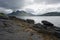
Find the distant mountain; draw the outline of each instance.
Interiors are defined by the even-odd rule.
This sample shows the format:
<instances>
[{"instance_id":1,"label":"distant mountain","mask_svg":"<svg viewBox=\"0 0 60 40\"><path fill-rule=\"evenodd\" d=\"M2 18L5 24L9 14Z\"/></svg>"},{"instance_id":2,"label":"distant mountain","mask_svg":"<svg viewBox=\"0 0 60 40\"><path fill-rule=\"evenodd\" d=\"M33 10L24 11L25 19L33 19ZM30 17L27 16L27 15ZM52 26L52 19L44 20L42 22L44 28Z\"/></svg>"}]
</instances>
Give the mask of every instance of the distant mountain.
<instances>
[{"instance_id":1,"label":"distant mountain","mask_svg":"<svg viewBox=\"0 0 60 40\"><path fill-rule=\"evenodd\" d=\"M37 16L60 16L60 12L50 12L40 15Z\"/></svg>"},{"instance_id":2,"label":"distant mountain","mask_svg":"<svg viewBox=\"0 0 60 40\"><path fill-rule=\"evenodd\" d=\"M11 16L33 16L33 14L25 12L26 11L15 11L17 12L13 12L7 15Z\"/></svg>"}]
</instances>

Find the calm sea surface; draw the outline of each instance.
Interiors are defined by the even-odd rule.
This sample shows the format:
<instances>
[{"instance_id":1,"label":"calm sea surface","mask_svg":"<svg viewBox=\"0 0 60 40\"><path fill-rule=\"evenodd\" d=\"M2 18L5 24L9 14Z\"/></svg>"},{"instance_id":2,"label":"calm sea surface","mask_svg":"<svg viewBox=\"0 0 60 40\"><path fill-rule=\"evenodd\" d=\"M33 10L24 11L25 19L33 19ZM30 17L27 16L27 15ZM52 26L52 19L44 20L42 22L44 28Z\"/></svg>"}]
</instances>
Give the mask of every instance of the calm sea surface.
<instances>
[{"instance_id":1,"label":"calm sea surface","mask_svg":"<svg viewBox=\"0 0 60 40\"><path fill-rule=\"evenodd\" d=\"M18 18L27 19L31 19L35 20L36 23L41 23L42 20L46 20L54 24L55 26L60 27L60 16L17 16Z\"/></svg>"}]
</instances>

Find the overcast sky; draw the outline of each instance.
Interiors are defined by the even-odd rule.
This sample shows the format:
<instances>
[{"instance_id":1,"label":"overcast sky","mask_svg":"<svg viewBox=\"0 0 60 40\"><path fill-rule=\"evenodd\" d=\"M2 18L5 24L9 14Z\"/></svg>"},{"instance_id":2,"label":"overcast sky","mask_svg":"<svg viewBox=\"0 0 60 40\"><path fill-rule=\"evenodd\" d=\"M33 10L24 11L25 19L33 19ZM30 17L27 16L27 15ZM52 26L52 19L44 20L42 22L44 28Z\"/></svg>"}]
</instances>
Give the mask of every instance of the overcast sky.
<instances>
[{"instance_id":1,"label":"overcast sky","mask_svg":"<svg viewBox=\"0 0 60 40\"><path fill-rule=\"evenodd\" d=\"M2 12L9 13L13 11L11 10L19 10L17 9L22 10L20 9L25 10L29 12L34 12L34 14L39 14L43 13L56 11L60 11L60 0L0 0L0 12Z\"/></svg>"}]
</instances>

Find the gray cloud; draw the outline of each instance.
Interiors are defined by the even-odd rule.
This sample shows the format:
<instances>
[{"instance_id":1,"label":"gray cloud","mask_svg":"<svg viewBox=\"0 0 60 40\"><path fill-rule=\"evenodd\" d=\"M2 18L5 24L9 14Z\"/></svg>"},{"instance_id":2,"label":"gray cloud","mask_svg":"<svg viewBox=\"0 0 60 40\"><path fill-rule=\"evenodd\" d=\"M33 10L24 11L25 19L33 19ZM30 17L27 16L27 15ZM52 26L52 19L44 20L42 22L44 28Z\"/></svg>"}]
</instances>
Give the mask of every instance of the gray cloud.
<instances>
[{"instance_id":1,"label":"gray cloud","mask_svg":"<svg viewBox=\"0 0 60 40\"><path fill-rule=\"evenodd\" d=\"M60 0L35 0L36 3L41 3L52 4L56 4L60 3Z\"/></svg>"},{"instance_id":2,"label":"gray cloud","mask_svg":"<svg viewBox=\"0 0 60 40\"><path fill-rule=\"evenodd\" d=\"M12 12L14 10L8 9L7 9L0 7L0 12L7 14Z\"/></svg>"},{"instance_id":3,"label":"gray cloud","mask_svg":"<svg viewBox=\"0 0 60 40\"><path fill-rule=\"evenodd\" d=\"M43 8L41 9L42 12L44 11L45 13L47 10L45 11L45 9L47 9L48 7L49 11L52 11L52 10L50 10L52 8L52 9L57 10L57 11L60 10L60 6L59 6L60 5L60 0L0 0L0 12L5 12L6 13L6 12L8 13L8 12L10 12L11 10L9 11L9 9L17 10L17 9L24 9L26 7L27 8L28 7L29 9L26 9L27 11L29 11L29 12L33 12L33 10L35 10L38 9L39 5L41 6L40 8ZM56 8L56 4L59 4L59 5L57 5L57 8ZM36 7L34 6L36 4ZM44 3L44 5L42 5ZM54 9L55 7L56 9ZM32 11L31 9L33 9ZM44 6L46 6L44 7ZM1 8L1 7L3 7ZM50 8L50 7L52 7ZM30 9L30 8L32 8ZM35 8L37 8L35 9ZM8 9L6 10L6 9ZM47 5L48 4L48 5ZM50 4L51 4L51 5ZM50 5L50 6L49 6ZM46 7L46 8L45 7ZM43 9L43 10L42 10Z\"/></svg>"},{"instance_id":4,"label":"gray cloud","mask_svg":"<svg viewBox=\"0 0 60 40\"><path fill-rule=\"evenodd\" d=\"M9 9L18 9L23 7L24 5L24 0L0 0L0 7L3 7Z\"/></svg>"}]
</instances>

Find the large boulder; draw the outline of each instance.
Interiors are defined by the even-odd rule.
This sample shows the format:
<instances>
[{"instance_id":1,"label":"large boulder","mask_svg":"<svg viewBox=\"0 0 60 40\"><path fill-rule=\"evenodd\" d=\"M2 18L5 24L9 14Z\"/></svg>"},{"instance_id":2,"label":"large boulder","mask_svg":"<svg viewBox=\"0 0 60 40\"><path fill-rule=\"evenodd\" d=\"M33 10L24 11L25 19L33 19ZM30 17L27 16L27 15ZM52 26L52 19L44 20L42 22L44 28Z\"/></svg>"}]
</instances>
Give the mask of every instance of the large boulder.
<instances>
[{"instance_id":1,"label":"large boulder","mask_svg":"<svg viewBox=\"0 0 60 40\"><path fill-rule=\"evenodd\" d=\"M32 24L36 23L35 22L34 20L30 19L26 19L26 22Z\"/></svg>"},{"instance_id":2,"label":"large boulder","mask_svg":"<svg viewBox=\"0 0 60 40\"><path fill-rule=\"evenodd\" d=\"M33 27L37 28L41 28L43 25L39 23L36 24L35 23Z\"/></svg>"},{"instance_id":3,"label":"large boulder","mask_svg":"<svg viewBox=\"0 0 60 40\"><path fill-rule=\"evenodd\" d=\"M48 26L53 26L55 25L50 22L44 20L42 21L43 25Z\"/></svg>"}]
</instances>

